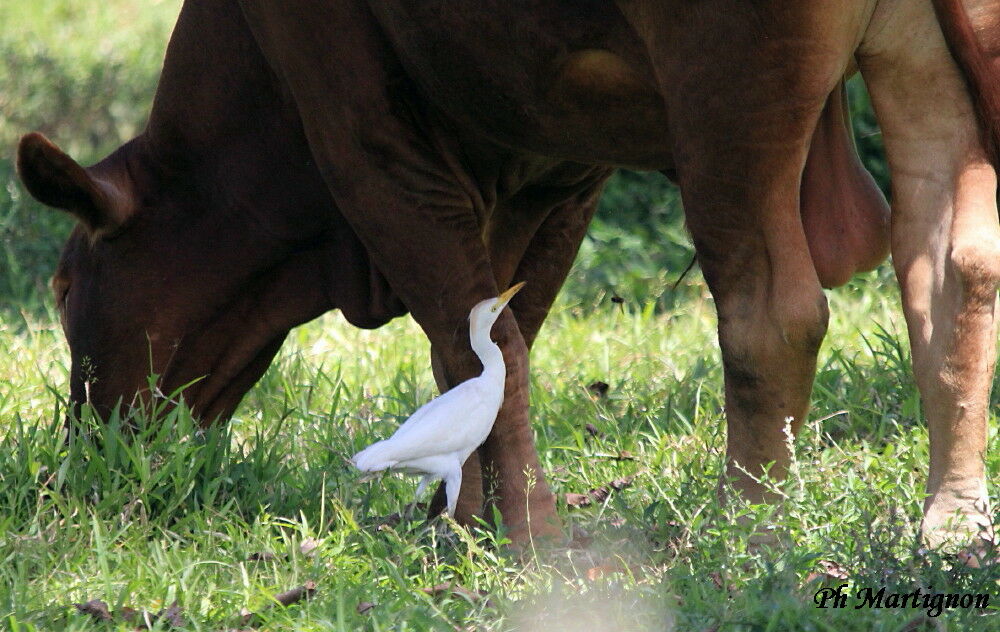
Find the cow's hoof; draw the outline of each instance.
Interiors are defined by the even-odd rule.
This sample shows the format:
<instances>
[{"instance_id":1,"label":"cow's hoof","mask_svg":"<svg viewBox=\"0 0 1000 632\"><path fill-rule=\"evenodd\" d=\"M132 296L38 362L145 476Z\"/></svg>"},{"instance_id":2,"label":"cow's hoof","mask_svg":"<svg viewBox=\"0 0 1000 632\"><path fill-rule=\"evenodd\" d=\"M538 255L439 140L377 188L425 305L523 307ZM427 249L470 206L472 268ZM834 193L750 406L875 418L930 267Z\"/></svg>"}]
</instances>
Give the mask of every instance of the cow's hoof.
<instances>
[{"instance_id":1,"label":"cow's hoof","mask_svg":"<svg viewBox=\"0 0 1000 632\"><path fill-rule=\"evenodd\" d=\"M507 547L510 552L519 556L529 556L539 552L568 547L570 539L564 530L561 521L554 512L550 515L539 516L533 515L530 523L522 522L515 525L505 524L507 531L506 535L509 542Z\"/></svg>"},{"instance_id":2,"label":"cow's hoof","mask_svg":"<svg viewBox=\"0 0 1000 632\"><path fill-rule=\"evenodd\" d=\"M950 541L943 544L937 549L932 549L939 557L949 562L954 566L972 568L977 569L1000 564L1000 549L994 541L978 538L970 544L967 540L965 545L958 549L956 544L951 544ZM918 551L918 555L925 556L932 551L927 548L922 548Z\"/></svg>"},{"instance_id":3,"label":"cow's hoof","mask_svg":"<svg viewBox=\"0 0 1000 632\"><path fill-rule=\"evenodd\" d=\"M747 550L751 553L763 553L770 549L778 551L790 548L792 543L787 531L778 526L770 524L759 524L754 529L747 539Z\"/></svg>"},{"instance_id":4,"label":"cow's hoof","mask_svg":"<svg viewBox=\"0 0 1000 632\"><path fill-rule=\"evenodd\" d=\"M570 540L559 524L547 522L543 525L533 523L529 528L512 529L508 532L509 548L512 552L519 554L529 554L539 551L568 547Z\"/></svg>"},{"instance_id":5,"label":"cow's hoof","mask_svg":"<svg viewBox=\"0 0 1000 632\"><path fill-rule=\"evenodd\" d=\"M921 540L925 547L955 556L966 565L976 567L992 562L997 542L987 501L982 496L972 497L955 494L936 494L927 505L921 527Z\"/></svg>"},{"instance_id":6,"label":"cow's hoof","mask_svg":"<svg viewBox=\"0 0 1000 632\"><path fill-rule=\"evenodd\" d=\"M979 568L996 565L1000 560L998 557L998 550L995 542L986 540L980 540L980 541L957 552L955 555L956 560L960 565L972 568Z\"/></svg>"}]
</instances>

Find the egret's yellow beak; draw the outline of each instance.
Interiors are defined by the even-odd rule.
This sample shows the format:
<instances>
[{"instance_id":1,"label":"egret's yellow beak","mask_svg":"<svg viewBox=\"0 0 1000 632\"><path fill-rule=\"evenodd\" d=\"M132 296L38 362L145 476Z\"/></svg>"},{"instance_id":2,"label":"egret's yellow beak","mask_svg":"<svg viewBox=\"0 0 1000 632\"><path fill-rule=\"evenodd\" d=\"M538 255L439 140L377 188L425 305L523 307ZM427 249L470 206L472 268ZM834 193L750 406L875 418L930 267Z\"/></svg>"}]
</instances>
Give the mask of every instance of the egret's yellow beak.
<instances>
[{"instance_id":1,"label":"egret's yellow beak","mask_svg":"<svg viewBox=\"0 0 1000 632\"><path fill-rule=\"evenodd\" d=\"M497 297L499 304L506 305L513 297L513 296L525 286L526 282L522 281L512 286Z\"/></svg>"}]
</instances>

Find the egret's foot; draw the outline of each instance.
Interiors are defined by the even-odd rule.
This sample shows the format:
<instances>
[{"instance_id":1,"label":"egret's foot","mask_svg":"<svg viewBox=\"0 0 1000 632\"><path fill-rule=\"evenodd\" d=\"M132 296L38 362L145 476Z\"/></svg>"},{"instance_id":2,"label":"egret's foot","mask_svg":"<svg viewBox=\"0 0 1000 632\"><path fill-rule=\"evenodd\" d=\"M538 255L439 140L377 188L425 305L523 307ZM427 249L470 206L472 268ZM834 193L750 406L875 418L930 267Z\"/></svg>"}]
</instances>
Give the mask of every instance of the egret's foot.
<instances>
[{"instance_id":1,"label":"egret's foot","mask_svg":"<svg viewBox=\"0 0 1000 632\"><path fill-rule=\"evenodd\" d=\"M481 520L492 523L494 505L499 507L512 549L519 550L530 548L532 541L551 541L564 544L567 538L563 531L561 521L556 511L555 495L546 486L533 488L527 500L522 494L516 501L502 498L491 497L490 502L485 504L481 485L470 488L463 477L463 484L453 520L465 528L481 527ZM428 520L433 519L445 510L445 484L438 487L428 511Z\"/></svg>"},{"instance_id":2,"label":"egret's foot","mask_svg":"<svg viewBox=\"0 0 1000 632\"><path fill-rule=\"evenodd\" d=\"M963 564L974 567L995 562L997 541L986 496L978 491L972 493L952 492L939 492L929 499L925 507L925 513L921 526L921 538L924 546L957 556Z\"/></svg>"},{"instance_id":3,"label":"egret's foot","mask_svg":"<svg viewBox=\"0 0 1000 632\"><path fill-rule=\"evenodd\" d=\"M413 520L413 516L419 503L415 500L408 504L406 508L403 512L402 517L405 522L409 522Z\"/></svg>"},{"instance_id":4,"label":"egret's foot","mask_svg":"<svg viewBox=\"0 0 1000 632\"><path fill-rule=\"evenodd\" d=\"M483 495L480 476L472 476L472 485L469 481L470 477L466 475L468 468L464 468L463 473L462 486L453 518L457 523L467 528L479 525L479 520L483 515ZM427 515L428 521L443 513L446 507L446 492L444 483L440 483L437 488L428 508Z\"/></svg>"},{"instance_id":5,"label":"egret's foot","mask_svg":"<svg viewBox=\"0 0 1000 632\"><path fill-rule=\"evenodd\" d=\"M437 541L444 543L450 546L458 543L459 539L455 529L458 528L465 528L460 525L456 526L454 522L447 519L446 514L440 514L431 525Z\"/></svg>"}]
</instances>

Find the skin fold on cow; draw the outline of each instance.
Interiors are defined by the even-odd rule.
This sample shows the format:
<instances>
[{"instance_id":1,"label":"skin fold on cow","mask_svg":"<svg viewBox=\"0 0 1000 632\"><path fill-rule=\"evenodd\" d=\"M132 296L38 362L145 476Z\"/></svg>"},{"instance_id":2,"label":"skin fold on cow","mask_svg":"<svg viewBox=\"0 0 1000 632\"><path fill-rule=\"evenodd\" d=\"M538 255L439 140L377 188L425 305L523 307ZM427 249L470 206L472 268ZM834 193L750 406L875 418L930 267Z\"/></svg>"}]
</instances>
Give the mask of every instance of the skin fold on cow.
<instances>
[{"instance_id":1,"label":"skin fold on cow","mask_svg":"<svg viewBox=\"0 0 1000 632\"><path fill-rule=\"evenodd\" d=\"M488 441L465 464L457 517L467 522L483 508L484 488L491 489L513 539L559 532L554 501L538 465L528 415L528 352L580 243L602 184L614 166L664 170L679 183L697 256L716 302L725 375L728 477L739 494L752 500L772 500L757 480L765 468L780 479L790 460L784 424L796 432L806 418L818 351L828 318L824 289L884 260L891 243L931 436L931 464L923 532L930 543L992 536L983 467L1000 255L991 133L984 107L998 88L973 67L990 63L999 41L988 27L1000 4L986 0L834 0L829 2L632 0L434 1L187 0L174 33L147 131L99 164L85 170L37 134L25 137L19 151L19 172L32 195L81 218L54 279L73 357L71 394L104 410L142 391L151 365L169 390L204 375L185 395L205 421L227 417L268 364L290 327L337 307L355 324L372 328L408 311L430 338L435 379L443 391L481 371L464 331L468 308L519 278L532 280L493 329L507 368L504 403ZM843 81L858 68L869 85L893 172L893 215L858 161L847 124ZM969 53L957 64L947 46Z\"/></svg>"}]
</instances>

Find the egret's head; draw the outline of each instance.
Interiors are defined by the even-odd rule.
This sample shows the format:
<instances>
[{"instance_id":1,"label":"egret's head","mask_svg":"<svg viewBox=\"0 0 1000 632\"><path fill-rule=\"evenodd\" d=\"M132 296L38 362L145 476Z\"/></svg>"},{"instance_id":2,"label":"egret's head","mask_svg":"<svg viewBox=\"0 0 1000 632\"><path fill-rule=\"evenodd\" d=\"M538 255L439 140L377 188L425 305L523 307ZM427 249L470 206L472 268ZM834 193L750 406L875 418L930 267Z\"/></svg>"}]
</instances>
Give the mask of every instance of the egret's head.
<instances>
[{"instance_id":1,"label":"egret's head","mask_svg":"<svg viewBox=\"0 0 1000 632\"><path fill-rule=\"evenodd\" d=\"M503 310L518 291L523 288L526 282L521 282L514 285L507 290L496 297L487 299L480 302L474 307L470 313L470 329L473 331L484 329L489 332Z\"/></svg>"}]
</instances>

